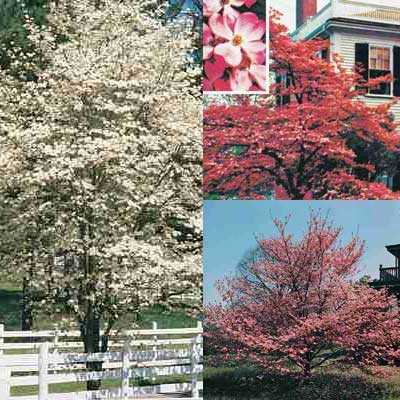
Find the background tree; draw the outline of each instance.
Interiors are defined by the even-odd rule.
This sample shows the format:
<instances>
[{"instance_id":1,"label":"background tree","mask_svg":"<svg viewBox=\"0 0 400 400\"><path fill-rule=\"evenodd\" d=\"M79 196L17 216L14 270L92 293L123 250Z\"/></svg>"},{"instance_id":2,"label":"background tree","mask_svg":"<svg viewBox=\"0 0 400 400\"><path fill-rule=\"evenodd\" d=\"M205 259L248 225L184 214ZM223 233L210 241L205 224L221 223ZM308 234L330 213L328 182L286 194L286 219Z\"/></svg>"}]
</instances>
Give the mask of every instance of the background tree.
<instances>
[{"instance_id":1,"label":"background tree","mask_svg":"<svg viewBox=\"0 0 400 400\"><path fill-rule=\"evenodd\" d=\"M263 368L289 372L291 364L296 366L304 378L309 377L314 369L331 365L373 365L383 359L390 361L396 360L399 340L399 313L394 307L396 300L383 291L377 291L365 285L350 282L358 270L358 265L365 246L357 237L352 237L346 244L340 241L341 229L333 226L327 219L313 212L303 237L296 239L287 229L288 219L283 221L275 220L278 235L258 241L263 256L246 265L246 273L227 278L217 284L223 303L207 306L205 310L206 333L214 347L228 359L233 357L237 360L251 360Z\"/></svg>"},{"instance_id":2,"label":"background tree","mask_svg":"<svg viewBox=\"0 0 400 400\"><path fill-rule=\"evenodd\" d=\"M118 319L129 311L138 312L143 308L161 301L170 308L176 304L173 295L192 292L198 303L191 307L200 308L201 264L201 167L200 106L194 83L197 71L186 70L187 58L195 39L192 31L178 22L167 24L158 16L165 14L167 3L163 2L154 11L153 2L75 1L60 0L50 8L46 26L38 27L30 17L25 20L34 51L46 55L46 70L39 64L32 64L38 81L19 82L5 72L1 73L1 126L0 185L3 193L14 193L12 201L1 200L7 212L7 231L16 233L27 224L33 224L35 235L34 252L25 239L18 254L7 255L9 272L27 275L29 266L26 261L34 257L31 283L47 311L70 315L79 325L86 352L107 351L109 332ZM68 41L60 43L55 39L60 35L68 36ZM88 389L98 389L98 382L88 382ZM95 370L101 368L101 364L93 363L87 367ZM100 326L106 327L100 344Z\"/></svg>"},{"instance_id":3,"label":"background tree","mask_svg":"<svg viewBox=\"0 0 400 400\"><path fill-rule=\"evenodd\" d=\"M243 98L240 104L223 105L212 103L204 109L204 191L209 194L246 199L265 198L272 188L276 198L305 199L332 199L336 198L357 199L388 199L399 197L383 185L370 181L390 163L391 154L398 154L400 139L390 111L391 102L374 107L365 104L360 97L365 91L365 87L378 85L378 80L364 82L359 74L344 68L339 57L335 56L333 65L317 55L328 46L325 42L317 40L298 42L293 42L282 25L273 17L271 21L270 43L272 60L271 69L281 80L271 86L272 97L260 97L256 105L252 100ZM386 158L378 160L371 154L378 146L380 155Z\"/></svg>"},{"instance_id":4,"label":"background tree","mask_svg":"<svg viewBox=\"0 0 400 400\"><path fill-rule=\"evenodd\" d=\"M239 275L244 276L250 273L251 273L251 266L256 262L265 257L264 253L261 247L257 244L255 247L251 248L245 252L245 253L239 261L236 267L236 270Z\"/></svg>"},{"instance_id":5,"label":"background tree","mask_svg":"<svg viewBox=\"0 0 400 400\"><path fill-rule=\"evenodd\" d=\"M31 59L32 45L27 37L28 35L24 22L25 15L31 16L37 25L43 25L46 21L46 15L48 11L48 0L27 0L23 1L11 0L0 0L0 8L2 11L0 14L0 68L10 68L11 64L14 64L14 68L13 73L17 76L21 77L21 75L26 79L32 79L35 77L30 73L29 68L24 67L23 59ZM20 57L21 64L17 65L15 62L17 57Z\"/></svg>"}]
</instances>

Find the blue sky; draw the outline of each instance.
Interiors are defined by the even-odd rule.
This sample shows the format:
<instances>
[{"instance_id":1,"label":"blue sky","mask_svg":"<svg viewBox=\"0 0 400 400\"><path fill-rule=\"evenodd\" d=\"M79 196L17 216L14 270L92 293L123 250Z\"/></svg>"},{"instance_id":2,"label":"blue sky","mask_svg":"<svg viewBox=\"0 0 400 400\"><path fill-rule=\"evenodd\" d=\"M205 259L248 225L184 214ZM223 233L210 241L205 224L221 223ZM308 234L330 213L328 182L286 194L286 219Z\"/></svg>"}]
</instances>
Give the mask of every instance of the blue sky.
<instances>
[{"instance_id":1,"label":"blue sky","mask_svg":"<svg viewBox=\"0 0 400 400\"><path fill-rule=\"evenodd\" d=\"M204 282L204 303L220 299L214 287L215 281L233 272L238 262L246 251L256 244L255 237L270 237L275 235L276 231L271 220L271 216L282 218L291 213L289 229L293 234L300 235L304 231L311 209L320 210L324 215L328 210L330 218L334 221L335 225L343 227L343 241L351 237L352 233L358 232L359 237L366 241L366 250L361 265L362 270L359 276L366 275L378 277L379 264L386 266L394 266L394 257L386 251L385 245L400 243L400 201L290 201L204 201L204 241L203 260Z\"/></svg>"},{"instance_id":2,"label":"blue sky","mask_svg":"<svg viewBox=\"0 0 400 400\"><path fill-rule=\"evenodd\" d=\"M291 31L295 29L295 23L296 15L295 17L296 9L296 0L270 0L271 7L275 8L280 11L283 15L281 20L283 24L285 24L289 29ZM318 0L318 9L322 8L326 4L331 0Z\"/></svg>"}]
</instances>

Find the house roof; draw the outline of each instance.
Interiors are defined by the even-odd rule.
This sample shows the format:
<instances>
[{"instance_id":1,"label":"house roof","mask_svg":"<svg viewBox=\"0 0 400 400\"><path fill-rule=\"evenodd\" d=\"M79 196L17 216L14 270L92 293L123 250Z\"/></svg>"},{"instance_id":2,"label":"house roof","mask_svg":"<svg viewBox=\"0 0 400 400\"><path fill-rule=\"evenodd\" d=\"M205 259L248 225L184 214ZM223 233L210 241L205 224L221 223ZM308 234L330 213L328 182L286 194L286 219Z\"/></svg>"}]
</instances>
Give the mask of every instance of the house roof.
<instances>
[{"instance_id":1,"label":"house roof","mask_svg":"<svg viewBox=\"0 0 400 400\"><path fill-rule=\"evenodd\" d=\"M380 9L378 8L373 10L355 14L353 14L349 17L361 18L362 19L377 21L386 23L395 24L400 24L400 9L396 10Z\"/></svg>"},{"instance_id":2,"label":"house roof","mask_svg":"<svg viewBox=\"0 0 400 400\"><path fill-rule=\"evenodd\" d=\"M390 253L396 257L400 256L400 244L396 244L394 245L390 245L386 246L386 248Z\"/></svg>"}]
</instances>

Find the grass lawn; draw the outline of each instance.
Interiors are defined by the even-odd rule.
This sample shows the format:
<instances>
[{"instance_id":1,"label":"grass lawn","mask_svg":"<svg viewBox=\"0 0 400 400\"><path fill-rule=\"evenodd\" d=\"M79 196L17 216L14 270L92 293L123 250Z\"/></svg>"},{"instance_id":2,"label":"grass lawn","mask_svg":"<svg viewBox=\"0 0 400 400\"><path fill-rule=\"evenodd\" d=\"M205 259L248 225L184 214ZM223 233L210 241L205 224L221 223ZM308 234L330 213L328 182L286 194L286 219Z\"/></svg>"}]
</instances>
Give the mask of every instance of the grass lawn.
<instances>
[{"instance_id":1,"label":"grass lawn","mask_svg":"<svg viewBox=\"0 0 400 400\"><path fill-rule=\"evenodd\" d=\"M282 376L270 374L263 374L255 369L238 366L239 367L205 368L204 375L204 398L208 400L340 400L400 400L400 368L390 367L380 367L381 372L390 372L391 376L383 377L374 376L354 370L349 371L327 370L316 373L308 383L300 382L295 376Z\"/></svg>"},{"instance_id":2,"label":"grass lawn","mask_svg":"<svg viewBox=\"0 0 400 400\"><path fill-rule=\"evenodd\" d=\"M0 323L3 323L5 325L5 329L9 330L20 329L21 325L20 307L21 297L21 293L18 289L12 288L4 289L0 287Z\"/></svg>"},{"instance_id":3,"label":"grass lawn","mask_svg":"<svg viewBox=\"0 0 400 400\"><path fill-rule=\"evenodd\" d=\"M130 386L148 386L167 383L179 383L190 382L190 376L176 375L159 377L153 382L147 379L132 378L130 381ZM62 383L49 385L49 393L63 393L85 391L86 389L86 382L80 382L78 383ZM11 395L15 396L34 395L38 393L38 389L37 386L20 386L20 387L11 387ZM110 379L106 380L103 380L101 384L101 389L107 389L119 387L121 383L121 379ZM202 380L200 376L198 380Z\"/></svg>"},{"instance_id":4,"label":"grass lawn","mask_svg":"<svg viewBox=\"0 0 400 400\"><path fill-rule=\"evenodd\" d=\"M117 322L115 327L119 329L132 329L135 320L141 328L152 328L152 321L156 321L159 329L195 327L198 321L186 315L184 311L174 311L166 310L159 306L155 306L145 310L138 316L131 314L125 315ZM0 323L4 324L6 330L21 330L21 319L20 306L22 297L21 286L21 282L16 279L12 279L9 277L4 277L0 272ZM56 318L45 315L40 315L36 317L34 329L52 329L57 321Z\"/></svg>"},{"instance_id":5,"label":"grass lawn","mask_svg":"<svg viewBox=\"0 0 400 400\"><path fill-rule=\"evenodd\" d=\"M197 320L190 317L182 310L169 311L159 306L155 306L145 310L139 315L128 314L121 318L115 326L119 329L132 329L135 322L142 328L151 328L153 320L157 322L159 328L174 328L197 327ZM0 323L4 323L6 330L20 330L21 322L20 306L22 295L20 288L19 282L8 279L2 279L0 274ZM170 375L172 376L159 377L155 382L138 378L132 378L130 384L133 386L146 386L154 384L190 382L190 376L178 375ZM57 393L83 391L87 388L85 382L78 383L65 383L49 385L49 393ZM37 323L35 328L40 329L52 329L57 319L44 315L39 315L36 319ZM21 386L11 388L11 395L34 395L38 393L38 386ZM106 389L118 387L121 383L120 379L110 379L102 381L102 388Z\"/></svg>"}]
</instances>

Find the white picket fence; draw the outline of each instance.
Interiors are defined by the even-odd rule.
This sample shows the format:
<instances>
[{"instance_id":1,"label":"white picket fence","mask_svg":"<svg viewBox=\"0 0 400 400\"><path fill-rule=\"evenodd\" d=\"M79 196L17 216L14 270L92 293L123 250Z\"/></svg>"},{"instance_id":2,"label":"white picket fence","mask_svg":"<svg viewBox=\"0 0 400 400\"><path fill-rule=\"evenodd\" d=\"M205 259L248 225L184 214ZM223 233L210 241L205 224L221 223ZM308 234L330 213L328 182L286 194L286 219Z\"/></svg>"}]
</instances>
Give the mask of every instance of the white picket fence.
<instances>
[{"instance_id":1,"label":"white picket fence","mask_svg":"<svg viewBox=\"0 0 400 400\"><path fill-rule=\"evenodd\" d=\"M202 371L202 327L199 321L197 328L171 329L158 329L157 324L153 322L153 329L133 330L112 333L108 353L83 354L82 344L79 338L79 331L7 331L0 324L0 400L73 400L124 399L140 398L159 393L170 394L166 398L170 399L177 393L190 393L192 399L199 399L202 386L199 375ZM84 391L64 393L49 393L49 384L85 382L89 380L115 380L114 388L95 391ZM38 395L11 396L11 387L37 386ZM157 384L158 377L177 376L185 376L184 383L171 383ZM102 371L86 371L86 362L102 362ZM155 383L145 386L137 384L140 379ZM130 386L130 381L134 377L135 386Z\"/></svg>"}]
</instances>

